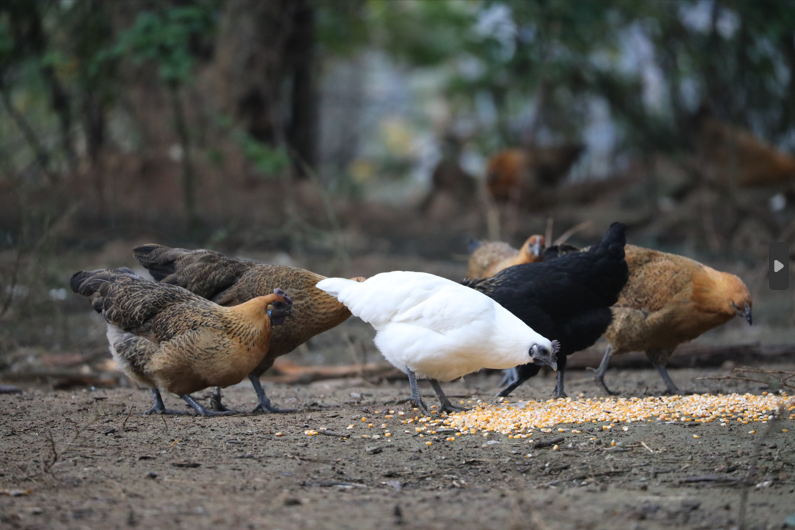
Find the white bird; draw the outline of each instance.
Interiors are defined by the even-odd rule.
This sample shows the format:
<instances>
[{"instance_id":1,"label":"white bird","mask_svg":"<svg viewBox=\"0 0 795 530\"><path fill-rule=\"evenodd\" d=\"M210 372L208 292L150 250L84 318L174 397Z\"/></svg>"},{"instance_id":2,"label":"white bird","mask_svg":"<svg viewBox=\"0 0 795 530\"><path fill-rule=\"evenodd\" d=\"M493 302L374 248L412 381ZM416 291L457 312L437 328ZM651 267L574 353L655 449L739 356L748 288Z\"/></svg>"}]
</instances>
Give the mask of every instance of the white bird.
<instances>
[{"instance_id":1,"label":"white bird","mask_svg":"<svg viewBox=\"0 0 795 530\"><path fill-rule=\"evenodd\" d=\"M396 271L375 275L362 283L342 278L328 278L317 283L317 287L335 297L349 309L352 314L371 324L377 332L374 343L389 362L408 375L412 391L411 398L423 412L427 414L416 384L416 378L428 378L441 403L443 411L466 410L451 404L436 380L450 381L483 368L504 369L531 362L549 365L556 369L557 341L551 341L535 332L518 318L486 295L447 279L426 273Z\"/></svg>"}]
</instances>

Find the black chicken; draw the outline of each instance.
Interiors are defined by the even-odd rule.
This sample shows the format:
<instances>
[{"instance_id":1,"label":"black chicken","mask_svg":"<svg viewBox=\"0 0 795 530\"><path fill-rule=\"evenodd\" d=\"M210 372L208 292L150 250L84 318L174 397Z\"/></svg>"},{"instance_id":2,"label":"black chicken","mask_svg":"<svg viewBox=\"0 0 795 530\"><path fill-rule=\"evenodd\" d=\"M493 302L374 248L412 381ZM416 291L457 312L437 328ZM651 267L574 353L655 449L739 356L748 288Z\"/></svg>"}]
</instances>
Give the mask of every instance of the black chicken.
<instances>
[{"instance_id":1,"label":"black chicken","mask_svg":"<svg viewBox=\"0 0 795 530\"><path fill-rule=\"evenodd\" d=\"M613 222L600 243L591 246L587 251L564 254L550 261L518 265L503 270L490 278L465 280L464 284L489 296L518 317L535 331L546 337L560 341L557 363L558 369L555 397L564 397L564 375L567 356L592 346L606 330L612 321L611 305L615 304L628 278L628 269L624 256L626 225ZM541 366L528 364L516 367L513 379L498 395L505 397L525 381L539 372Z\"/></svg>"}]
</instances>

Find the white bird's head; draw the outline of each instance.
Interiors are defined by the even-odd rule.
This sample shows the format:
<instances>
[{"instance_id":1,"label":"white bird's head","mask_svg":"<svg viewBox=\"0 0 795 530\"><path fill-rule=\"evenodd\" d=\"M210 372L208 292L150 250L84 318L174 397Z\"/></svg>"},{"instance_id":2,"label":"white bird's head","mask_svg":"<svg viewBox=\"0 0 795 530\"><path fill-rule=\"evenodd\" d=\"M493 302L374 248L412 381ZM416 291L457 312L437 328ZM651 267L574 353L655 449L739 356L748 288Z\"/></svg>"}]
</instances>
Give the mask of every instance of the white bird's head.
<instances>
[{"instance_id":1,"label":"white bird's head","mask_svg":"<svg viewBox=\"0 0 795 530\"><path fill-rule=\"evenodd\" d=\"M556 355L560 347L559 341L554 340L550 342L550 348L540 344L533 344L530 348L529 353L531 357L533 364L540 365L549 365L553 370L557 371L557 359Z\"/></svg>"}]
</instances>

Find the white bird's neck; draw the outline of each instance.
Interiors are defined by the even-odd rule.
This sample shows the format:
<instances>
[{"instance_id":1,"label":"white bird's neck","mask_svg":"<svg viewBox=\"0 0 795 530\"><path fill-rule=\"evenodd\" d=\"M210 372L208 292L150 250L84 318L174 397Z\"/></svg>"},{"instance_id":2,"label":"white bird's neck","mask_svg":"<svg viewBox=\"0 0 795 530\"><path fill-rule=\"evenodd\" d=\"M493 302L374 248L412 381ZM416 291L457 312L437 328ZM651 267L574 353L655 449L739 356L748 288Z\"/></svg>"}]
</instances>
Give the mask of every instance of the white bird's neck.
<instances>
[{"instance_id":1,"label":"white bird's neck","mask_svg":"<svg viewBox=\"0 0 795 530\"><path fill-rule=\"evenodd\" d=\"M514 366L527 363L531 361L529 350L532 345L537 343L542 344L549 343L546 339L535 332L511 313L501 308L510 315L509 319L505 317L495 319L494 341L495 349L493 353L494 359L502 365L507 364Z\"/></svg>"}]
</instances>

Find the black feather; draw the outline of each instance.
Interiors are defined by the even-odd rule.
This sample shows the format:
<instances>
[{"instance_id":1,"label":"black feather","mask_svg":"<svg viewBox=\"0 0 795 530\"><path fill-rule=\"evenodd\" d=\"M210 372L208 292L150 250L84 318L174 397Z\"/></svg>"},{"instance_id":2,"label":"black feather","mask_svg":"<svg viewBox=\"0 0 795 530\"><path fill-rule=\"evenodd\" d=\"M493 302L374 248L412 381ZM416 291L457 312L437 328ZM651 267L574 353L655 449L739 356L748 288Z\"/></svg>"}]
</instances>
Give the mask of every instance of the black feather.
<instances>
[{"instance_id":1,"label":"black feather","mask_svg":"<svg viewBox=\"0 0 795 530\"><path fill-rule=\"evenodd\" d=\"M560 344L557 356L558 370L565 370L567 356L591 346L606 330L612 321L611 306L617 302L620 293L628 279L628 270L624 255L626 225L614 222L606 232L603 240L586 251L563 253L553 260L510 267L489 278L464 280L464 284L489 296L514 314L534 330L547 338L557 340ZM540 367L533 364L518 366L519 382L504 391L506 395L524 381L538 373Z\"/></svg>"}]
</instances>

